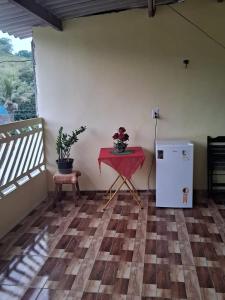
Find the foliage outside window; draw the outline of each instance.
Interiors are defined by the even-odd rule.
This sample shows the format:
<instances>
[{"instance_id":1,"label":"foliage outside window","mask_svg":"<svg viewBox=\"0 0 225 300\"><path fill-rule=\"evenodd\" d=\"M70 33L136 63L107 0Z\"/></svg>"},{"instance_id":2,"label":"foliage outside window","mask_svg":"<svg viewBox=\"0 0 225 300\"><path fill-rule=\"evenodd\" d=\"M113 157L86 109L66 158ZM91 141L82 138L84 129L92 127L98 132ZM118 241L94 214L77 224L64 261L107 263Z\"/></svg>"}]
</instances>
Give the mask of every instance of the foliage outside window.
<instances>
[{"instance_id":1,"label":"foliage outside window","mask_svg":"<svg viewBox=\"0 0 225 300\"><path fill-rule=\"evenodd\" d=\"M34 75L33 70L32 59L32 53L26 50L22 50L17 53L13 54L13 48L10 39L5 38L1 38L0 41L0 110L0 124L21 120L32 118L36 117L35 90Z\"/></svg>"}]
</instances>

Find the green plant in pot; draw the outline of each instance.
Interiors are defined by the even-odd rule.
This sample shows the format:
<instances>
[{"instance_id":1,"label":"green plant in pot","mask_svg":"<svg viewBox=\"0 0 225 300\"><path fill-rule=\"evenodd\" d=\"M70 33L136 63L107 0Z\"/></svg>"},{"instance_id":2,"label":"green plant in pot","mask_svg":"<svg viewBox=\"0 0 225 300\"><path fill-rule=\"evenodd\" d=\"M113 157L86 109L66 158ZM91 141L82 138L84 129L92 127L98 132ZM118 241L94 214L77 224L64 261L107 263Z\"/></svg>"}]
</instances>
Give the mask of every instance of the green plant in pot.
<instances>
[{"instance_id":1,"label":"green plant in pot","mask_svg":"<svg viewBox=\"0 0 225 300\"><path fill-rule=\"evenodd\" d=\"M86 130L86 126L82 126L78 129L73 131L72 132L71 134L63 133L63 127L60 127L56 141L56 148L58 155L58 159L56 160L58 167L59 172L63 174L68 174L72 172L73 168L73 161L74 161L70 156L70 152L72 145L78 141L78 135L85 131Z\"/></svg>"}]
</instances>

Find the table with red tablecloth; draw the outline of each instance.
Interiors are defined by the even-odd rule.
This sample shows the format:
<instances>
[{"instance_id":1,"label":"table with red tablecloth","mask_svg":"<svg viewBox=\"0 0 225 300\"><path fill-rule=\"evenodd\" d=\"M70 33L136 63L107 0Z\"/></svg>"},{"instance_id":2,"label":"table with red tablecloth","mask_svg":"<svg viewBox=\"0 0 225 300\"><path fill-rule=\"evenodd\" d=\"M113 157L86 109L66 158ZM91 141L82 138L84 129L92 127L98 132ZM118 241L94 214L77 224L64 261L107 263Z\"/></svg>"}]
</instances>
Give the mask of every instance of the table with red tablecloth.
<instances>
[{"instance_id":1,"label":"table with red tablecloth","mask_svg":"<svg viewBox=\"0 0 225 300\"><path fill-rule=\"evenodd\" d=\"M113 148L101 148L98 159L100 169L101 167L101 163L104 163L113 168L118 174L118 176L109 189L107 193L110 195L109 200L106 204L104 209L120 190L123 185L126 185L128 189L137 203L141 206L140 199L139 201L138 193L133 184L131 180L132 175L136 172L138 168L141 168L144 162L145 158L144 152L141 147L128 147L124 153L116 153ZM119 179L121 182L118 188L112 193L114 186L119 183Z\"/></svg>"}]
</instances>

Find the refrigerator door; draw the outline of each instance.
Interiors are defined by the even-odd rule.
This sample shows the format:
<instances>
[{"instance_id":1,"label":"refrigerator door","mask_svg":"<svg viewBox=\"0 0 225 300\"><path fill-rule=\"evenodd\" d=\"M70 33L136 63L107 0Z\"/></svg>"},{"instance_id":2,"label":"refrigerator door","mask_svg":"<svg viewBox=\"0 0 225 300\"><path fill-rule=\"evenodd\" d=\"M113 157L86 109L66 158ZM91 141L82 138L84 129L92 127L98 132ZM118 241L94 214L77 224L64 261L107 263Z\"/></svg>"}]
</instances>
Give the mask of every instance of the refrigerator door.
<instances>
[{"instance_id":1,"label":"refrigerator door","mask_svg":"<svg viewBox=\"0 0 225 300\"><path fill-rule=\"evenodd\" d=\"M192 208L193 196L193 143L187 143L185 144L172 144L168 145L158 144L156 146L156 207Z\"/></svg>"}]
</instances>

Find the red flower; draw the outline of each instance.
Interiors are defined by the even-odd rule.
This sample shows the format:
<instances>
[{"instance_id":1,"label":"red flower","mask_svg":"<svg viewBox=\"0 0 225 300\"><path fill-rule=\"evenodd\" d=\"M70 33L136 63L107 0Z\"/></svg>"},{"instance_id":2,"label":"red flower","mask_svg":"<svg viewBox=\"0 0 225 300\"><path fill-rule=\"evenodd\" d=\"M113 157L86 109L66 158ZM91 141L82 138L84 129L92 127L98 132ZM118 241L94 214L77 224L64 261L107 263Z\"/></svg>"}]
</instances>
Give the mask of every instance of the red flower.
<instances>
[{"instance_id":1,"label":"red flower","mask_svg":"<svg viewBox=\"0 0 225 300\"><path fill-rule=\"evenodd\" d=\"M126 130L124 127L120 127L118 130L118 132L113 135L113 139L115 140L116 139L123 143L124 142L128 141L129 140L129 136L126 132L125 134Z\"/></svg>"},{"instance_id":2,"label":"red flower","mask_svg":"<svg viewBox=\"0 0 225 300\"><path fill-rule=\"evenodd\" d=\"M122 141L125 141L129 140L129 135L125 133L123 137Z\"/></svg>"},{"instance_id":3,"label":"red flower","mask_svg":"<svg viewBox=\"0 0 225 300\"><path fill-rule=\"evenodd\" d=\"M126 132L126 129L124 127L120 127L118 131L120 132L118 133L122 133Z\"/></svg>"},{"instance_id":4,"label":"red flower","mask_svg":"<svg viewBox=\"0 0 225 300\"><path fill-rule=\"evenodd\" d=\"M118 139L123 140L124 136L124 133L119 133L118 135Z\"/></svg>"},{"instance_id":5,"label":"red flower","mask_svg":"<svg viewBox=\"0 0 225 300\"><path fill-rule=\"evenodd\" d=\"M119 138L119 134L117 133L116 132L113 136L113 139L118 139Z\"/></svg>"}]
</instances>

